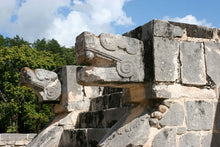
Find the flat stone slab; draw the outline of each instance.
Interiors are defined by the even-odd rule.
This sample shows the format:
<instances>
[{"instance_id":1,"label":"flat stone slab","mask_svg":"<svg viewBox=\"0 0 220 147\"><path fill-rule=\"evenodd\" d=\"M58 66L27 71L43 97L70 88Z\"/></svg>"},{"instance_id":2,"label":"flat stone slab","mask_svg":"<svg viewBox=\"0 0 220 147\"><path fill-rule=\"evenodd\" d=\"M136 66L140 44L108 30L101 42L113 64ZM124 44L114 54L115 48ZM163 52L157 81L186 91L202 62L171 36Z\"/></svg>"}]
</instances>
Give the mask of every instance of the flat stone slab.
<instances>
[{"instance_id":1,"label":"flat stone slab","mask_svg":"<svg viewBox=\"0 0 220 147\"><path fill-rule=\"evenodd\" d=\"M188 133L184 135L180 138L179 143L179 147L200 147L200 136L194 133Z\"/></svg>"},{"instance_id":2,"label":"flat stone slab","mask_svg":"<svg viewBox=\"0 0 220 147\"><path fill-rule=\"evenodd\" d=\"M178 79L178 61L177 61L179 53L179 44L176 40L172 39L165 38L159 37L154 37L153 46L154 44L154 59L155 81L173 81L173 82Z\"/></svg>"},{"instance_id":3,"label":"flat stone slab","mask_svg":"<svg viewBox=\"0 0 220 147\"><path fill-rule=\"evenodd\" d=\"M200 85L205 85L206 83L205 63L204 56L203 46L202 43L196 42L184 42L180 44L180 52L181 68L181 79L183 84Z\"/></svg>"},{"instance_id":4,"label":"flat stone slab","mask_svg":"<svg viewBox=\"0 0 220 147\"><path fill-rule=\"evenodd\" d=\"M210 42L206 42L204 43L205 45L206 60L207 72L208 76L216 83L214 84L220 85L220 43Z\"/></svg>"},{"instance_id":5,"label":"flat stone slab","mask_svg":"<svg viewBox=\"0 0 220 147\"><path fill-rule=\"evenodd\" d=\"M172 108L169 108L168 112L166 113L165 114L161 119L159 122L160 125L165 126L181 126L183 123L185 115L184 109L183 105L180 104L176 102L177 103L172 104L174 105L170 107Z\"/></svg>"},{"instance_id":6,"label":"flat stone slab","mask_svg":"<svg viewBox=\"0 0 220 147\"><path fill-rule=\"evenodd\" d=\"M162 129L161 129L159 133L155 136L153 141L152 143L152 147L176 147L176 128L164 128Z\"/></svg>"},{"instance_id":7,"label":"flat stone slab","mask_svg":"<svg viewBox=\"0 0 220 147\"><path fill-rule=\"evenodd\" d=\"M79 114L78 119L79 119L77 127L82 128L110 128L126 113L127 109L128 108L113 108L111 109L110 109L102 111L86 112Z\"/></svg>"},{"instance_id":8,"label":"flat stone slab","mask_svg":"<svg viewBox=\"0 0 220 147\"><path fill-rule=\"evenodd\" d=\"M195 101L187 101L185 102L186 108L187 117L186 118L187 126L187 130L211 130L213 126L213 114L214 116L213 109L213 103L207 101L197 100Z\"/></svg>"},{"instance_id":9,"label":"flat stone slab","mask_svg":"<svg viewBox=\"0 0 220 147\"><path fill-rule=\"evenodd\" d=\"M145 141L146 143L148 139L149 130L150 132L149 118L148 109L147 111L146 106L138 106L132 109L123 116L121 118L108 132L99 143L98 146L103 147L126 147L133 146L144 145Z\"/></svg>"},{"instance_id":10,"label":"flat stone slab","mask_svg":"<svg viewBox=\"0 0 220 147\"><path fill-rule=\"evenodd\" d=\"M165 84L156 84L154 85L153 86L153 93L154 93L153 97L158 98L182 98L186 97L191 98L211 99L213 99L217 98L216 91L215 89L203 89L195 87L191 86L193 87L186 86L179 84L169 84L171 85Z\"/></svg>"},{"instance_id":11,"label":"flat stone slab","mask_svg":"<svg viewBox=\"0 0 220 147\"><path fill-rule=\"evenodd\" d=\"M90 128L88 129L72 129L64 130L62 136L61 141L59 145L61 147L93 147L97 146L98 143L107 132L110 129L103 128L105 129L95 128Z\"/></svg>"},{"instance_id":12,"label":"flat stone slab","mask_svg":"<svg viewBox=\"0 0 220 147\"><path fill-rule=\"evenodd\" d=\"M52 125L41 132L33 139L31 143L26 146L29 147L39 147L52 146L50 147L54 146L58 146L60 142L61 136L63 132L63 130L62 126L54 126Z\"/></svg>"}]
</instances>

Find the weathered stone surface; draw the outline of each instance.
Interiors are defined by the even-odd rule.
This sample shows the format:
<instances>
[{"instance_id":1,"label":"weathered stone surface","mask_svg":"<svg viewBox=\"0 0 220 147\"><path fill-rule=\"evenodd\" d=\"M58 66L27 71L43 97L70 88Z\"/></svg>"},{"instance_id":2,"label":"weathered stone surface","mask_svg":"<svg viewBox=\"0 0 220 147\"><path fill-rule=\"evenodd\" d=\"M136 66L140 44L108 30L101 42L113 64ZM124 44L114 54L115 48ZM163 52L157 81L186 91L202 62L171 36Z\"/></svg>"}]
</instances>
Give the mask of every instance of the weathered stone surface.
<instances>
[{"instance_id":1,"label":"weathered stone surface","mask_svg":"<svg viewBox=\"0 0 220 147\"><path fill-rule=\"evenodd\" d=\"M55 102L60 100L61 92L61 84L56 73L54 72L42 69L35 69L34 71L26 67L22 70L20 80L22 85L29 87L36 93L40 102L51 101L55 101Z\"/></svg>"},{"instance_id":2,"label":"weathered stone surface","mask_svg":"<svg viewBox=\"0 0 220 147\"><path fill-rule=\"evenodd\" d=\"M205 85L206 83L206 82L205 63L202 43L194 42L184 42L180 44L180 58L182 66L181 67L181 75L182 83L184 84L201 85Z\"/></svg>"},{"instance_id":3,"label":"weathered stone surface","mask_svg":"<svg viewBox=\"0 0 220 147\"><path fill-rule=\"evenodd\" d=\"M87 137L86 130L84 129L78 129L74 130L64 130L62 135L61 140L59 144L59 147L87 147Z\"/></svg>"},{"instance_id":4,"label":"weathered stone surface","mask_svg":"<svg viewBox=\"0 0 220 147\"><path fill-rule=\"evenodd\" d=\"M47 128L41 132L33 139L31 143L26 146L29 147L39 147L52 146L50 147L54 146L58 146L61 138L61 136L63 132L63 128L60 126L52 126Z\"/></svg>"},{"instance_id":5,"label":"weathered stone surface","mask_svg":"<svg viewBox=\"0 0 220 147\"><path fill-rule=\"evenodd\" d=\"M33 133L34 134L27 134L11 133L3 133L1 134L0 135L0 146L5 147L9 147L20 146L18 147L26 146L34 137L35 136L37 135Z\"/></svg>"},{"instance_id":6,"label":"weathered stone surface","mask_svg":"<svg viewBox=\"0 0 220 147\"><path fill-rule=\"evenodd\" d=\"M124 98L128 102L142 102L145 100L153 98L187 98L185 97L191 98L210 99L216 99L217 95L216 94L216 90L211 88L209 89L203 88L203 89L196 87L191 86L186 86L179 84L155 84L151 85L147 84L142 84L144 85L139 84L139 85L129 88L129 93L128 91Z\"/></svg>"},{"instance_id":7,"label":"weathered stone surface","mask_svg":"<svg viewBox=\"0 0 220 147\"><path fill-rule=\"evenodd\" d=\"M155 81L171 81L173 82L178 79L178 62L179 48L179 44L176 40L172 39L165 38L159 37L154 37L154 43L153 41L154 51L154 57ZM164 30L166 30L165 28Z\"/></svg>"},{"instance_id":8,"label":"weathered stone surface","mask_svg":"<svg viewBox=\"0 0 220 147\"><path fill-rule=\"evenodd\" d=\"M187 130L186 127L178 127L177 130L177 134L180 135L184 134L186 131Z\"/></svg>"},{"instance_id":9,"label":"weathered stone surface","mask_svg":"<svg viewBox=\"0 0 220 147\"><path fill-rule=\"evenodd\" d=\"M213 37L213 33L215 30L215 28L210 28L203 26L196 25L183 23L173 22L169 21L170 24L181 27L182 29L186 29L187 35L189 37L201 38L212 39Z\"/></svg>"},{"instance_id":10,"label":"weathered stone surface","mask_svg":"<svg viewBox=\"0 0 220 147\"><path fill-rule=\"evenodd\" d=\"M157 36L172 38L177 37L182 37L183 33L184 33L184 29L181 28L181 27L173 25L167 21L159 20L155 19L154 21L153 19L154 24L153 29L154 31L154 35Z\"/></svg>"},{"instance_id":11,"label":"weathered stone surface","mask_svg":"<svg viewBox=\"0 0 220 147\"><path fill-rule=\"evenodd\" d=\"M172 105L170 109L169 107L169 109L161 119L159 122L161 126L181 126L183 123L185 115L184 110L184 109L183 105L182 105L177 102L173 104L173 107Z\"/></svg>"},{"instance_id":12,"label":"weathered stone surface","mask_svg":"<svg viewBox=\"0 0 220 147\"><path fill-rule=\"evenodd\" d=\"M104 128L101 129L97 128L91 128L93 129L88 129L87 131L87 135L88 145L91 147L96 147L98 143L105 135L110 129L106 128L102 129Z\"/></svg>"},{"instance_id":13,"label":"weathered stone surface","mask_svg":"<svg viewBox=\"0 0 220 147\"><path fill-rule=\"evenodd\" d=\"M97 111L113 108L122 107L122 92L115 92L117 93L108 94L101 96L91 99L90 106L90 111Z\"/></svg>"},{"instance_id":14,"label":"weathered stone surface","mask_svg":"<svg viewBox=\"0 0 220 147\"><path fill-rule=\"evenodd\" d=\"M187 126L187 130L211 130L213 125L213 103L206 101L199 100L195 101L187 101L185 102L186 108L187 117L186 118Z\"/></svg>"},{"instance_id":15,"label":"weathered stone surface","mask_svg":"<svg viewBox=\"0 0 220 147\"><path fill-rule=\"evenodd\" d=\"M150 129L149 120L149 113L145 106L138 106L132 109L123 116L121 118L109 131L103 138L99 143L98 146L103 147L123 147L131 145L135 146L142 145L148 140L148 134Z\"/></svg>"},{"instance_id":16,"label":"weathered stone surface","mask_svg":"<svg viewBox=\"0 0 220 147\"><path fill-rule=\"evenodd\" d=\"M205 47L206 61L207 73L211 79L216 83L214 84L220 85L220 43L210 42L205 42Z\"/></svg>"},{"instance_id":17,"label":"weathered stone surface","mask_svg":"<svg viewBox=\"0 0 220 147\"><path fill-rule=\"evenodd\" d=\"M179 143L179 147L200 147L200 136L194 133L188 133L186 134L180 138Z\"/></svg>"},{"instance_id":18,"label":"weathered stone surface","mask_svg":"<svg viewBox=\"0 0 220 147\"><path fill-rule=\"evenodd\" d=\"M164 128L162 129L161 129L159 133L155 136L152 144L152 147L176 147L176 129L174 128Z\"/></svg>"},{"instance_id":19,"label":"weathered stone surface","mask_svg":"<svg viewBox=\"0 0 220 147\"><path fill-rule=\"evenodd\" d=\"M55 106L55 112L57 113L66 112L77 111L81 112L88 111L89 109L90 102L90 98L92 98L97 97L102 95L103 88L98 87L94 87L84 86L78 84L76 78L76 71L78 66L64 66L58 72L60 76L59 76L62 83L62 97L60 103Z\"/></svg>"},{"instance_id":20,"label":"weathered stone surface","mask_svg":"<svg viewBox=\"0 0 220 147\"><path fill-rule=\"evenodd\" d=\"M212 138L212 134L211 133L207 135L202 138L202 145L201 143L202 146L200 147L211 147Z\"/></svg>"},{"instance_id":21,"label":"weathered stone surface","mask_svg":"<svg viewBox=\"0 0 220 147\"><path fill-rule=\"evenodd\" d=\"M109 128L111 127L126 113L127 109L128 108L111 108L113 109L104 110L104 111L86 112L79 114L79 121L77 127L82 128Z\"/></svg>"},{"instance_id":22,"label":"weathered stone surface","mask_svg":"<svg viewBox=\"0 0 220 147\"><path fill-rule=\"evenodd\" d=\"M90 111L99 111L104 110L108 108L108 95L103 95L105 96L100 96L96 98L93 98L91 101L90 107Z\"/></svg>"},{"instance_id":23,"label":"weathered stone surface","mask_svg":"<svg viewBox=\"0 0 220 147\"><path fill-rule=\"evenodd\" d=\"M64 131L62 135L61 141L59 145L61 147L92 147L96 147L98 143L106 133L109 129L104 129L93 128L89 129L76 129L64 130Z\"/></svg>"},{"instance_id":24,"label":"weathered stone surface","mask_svg":"<svg viewBox=\"0 0 220 147\"><path fill-rule=\"evenodd\" d=\"M93 33L85 32L81 34L76 38L76 48L77 64L88 64L92 66L96 66L97 67L92 67L79 69L77 76L77 79L80 84L93 86L91 85L108 85L111 80L111 83L128 82L143 82L144 78L144 70L142 54L143 54L143 42L136 39L122 36L118 35L109 34L105 33L101 34L97 38Z\"/></svg>"}]
</instances>

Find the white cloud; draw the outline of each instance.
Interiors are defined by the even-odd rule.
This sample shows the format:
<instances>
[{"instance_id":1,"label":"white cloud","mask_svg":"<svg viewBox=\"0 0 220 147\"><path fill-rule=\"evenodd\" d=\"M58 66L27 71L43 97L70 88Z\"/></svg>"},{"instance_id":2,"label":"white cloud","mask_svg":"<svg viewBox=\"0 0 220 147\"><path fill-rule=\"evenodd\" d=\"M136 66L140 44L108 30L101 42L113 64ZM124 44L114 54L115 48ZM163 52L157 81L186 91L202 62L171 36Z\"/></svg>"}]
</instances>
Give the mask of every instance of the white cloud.
<instances>
[{"instance_id":1,"label":"white cloud","mask_svg":"<svg viewBox=\"0 0 220 147\"><path fill-rule=\"evenodd\" d=\"M182 18L178 17L172 18L168 16L166 16L162 19L165 20L173 21L177 22L186 23L192 24L205 26L210 27L211 27L212 24L207 22L206 19L198 20L195 16L191 15L186 15L186 16Z\"/></svg>"},{"instance_id":2,"label":"white cloud","mask_svg":"<svg viewBox=\"0 0 220 147\"><path fill-rule=\"evenodd\" d=\"M15 7L16 9L16 0L7 0L5 1L1 1L0 4L0 31L2 28L2 30L6 28L4 27L8 26L6 25L10 23L11 17L12 16L13 16L15 12L14 11Z\"/></svg>"},{"instance_id":3,"label":"white cloud","mask_svg":"<svg viewBox=\"0 0 220 147\"><path fill-rule=\"evenodd\" d=\"M94 33L98 34L102 32L114 32L114 28L113 25L132 25L133 23L131 17L127 17L125 12L123 10L123 6L128 0L73 0L73 4L71 4L71 0L28 0L24 1L19 5L20 0L11 0L9 1L1 1L0 10L0 32L6 32L13 36L17 34L21 36L26 40L32 42L37 39L44 37L48 39L55 38L62 45L68 46L73 46L75 42L75 37L83 31L90 31ZM66 16L59 13L59 8L65 8L69 11ZM13 15L16 15L16 22L11 22L10 20Z\"/></svg>"}]
</instances>

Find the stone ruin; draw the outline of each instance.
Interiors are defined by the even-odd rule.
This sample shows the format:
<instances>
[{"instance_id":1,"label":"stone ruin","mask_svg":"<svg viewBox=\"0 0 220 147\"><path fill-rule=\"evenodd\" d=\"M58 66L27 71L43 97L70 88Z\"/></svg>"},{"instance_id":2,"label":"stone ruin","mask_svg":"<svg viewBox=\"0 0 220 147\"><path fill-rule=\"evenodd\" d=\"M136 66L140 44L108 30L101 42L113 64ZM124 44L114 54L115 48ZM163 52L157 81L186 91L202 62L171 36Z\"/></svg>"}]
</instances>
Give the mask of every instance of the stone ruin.
<instances>
[{"instance_id":1,"label":"stone ruin","mask_svg":"<svg viewBox=\"0 0 220 147\"><path fill-rule=\"evenodd\" d=\"M103 33L98 36L88 32L81 33L76 39L76 54L78 66L65 66L52 72L41 69L32 70L28 68L24 68L21 75L21 82L25 85L32 88L39 97L39 101L56 103L54 110L56 114L55 118L36 136L28 146L35 147L57 146L62 147L70 146L77 147L188 147L216 147L220 145L220 58L220 29L159 20L153 20L148 23L122 35L124 36Z\"/></svg>"}]
</instances>

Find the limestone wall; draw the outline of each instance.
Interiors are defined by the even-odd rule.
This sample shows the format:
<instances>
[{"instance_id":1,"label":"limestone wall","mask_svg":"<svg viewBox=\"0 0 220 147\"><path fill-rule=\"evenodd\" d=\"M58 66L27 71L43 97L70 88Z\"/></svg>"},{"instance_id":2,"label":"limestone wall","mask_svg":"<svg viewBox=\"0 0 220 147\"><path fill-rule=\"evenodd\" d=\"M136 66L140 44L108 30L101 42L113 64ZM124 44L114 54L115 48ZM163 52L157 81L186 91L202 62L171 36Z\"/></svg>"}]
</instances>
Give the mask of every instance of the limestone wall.
<instances>
[{"instance_id":1,"label":"limestone wall","mask_svg":"<svg viewBox=\"0 0 220 147\"><path fill-rule=\"evenodd\" d=\"M134 30L123 35L136 38L141 40L144 42L145 52L144 56L146 80L153 85L146 87L146 98L162 99L162 102L158 103L155 110L152 111L150 120L151 128L148 141L144 146L163 147L168 147L172 146L183 147L193 146L198 147L207 147L212 146L217 147L220 143L220 106L219 97L220 75L220 29L210 28L193 25L156 20L154 20L142 26L141 26Z\"/></svg>"},{"instance_id":2,"label":"limestone wall","mask_svg":"<svg viewBox=\"0 0 220 147\"><path fill-rule=\"evenodd\" d=\"M33 133L31 134L23 134L7 133L2 133L4 134L0 134L0 147L23 147L27 145L27 144L37 135Z\"/></svg>"}]
</instances>

